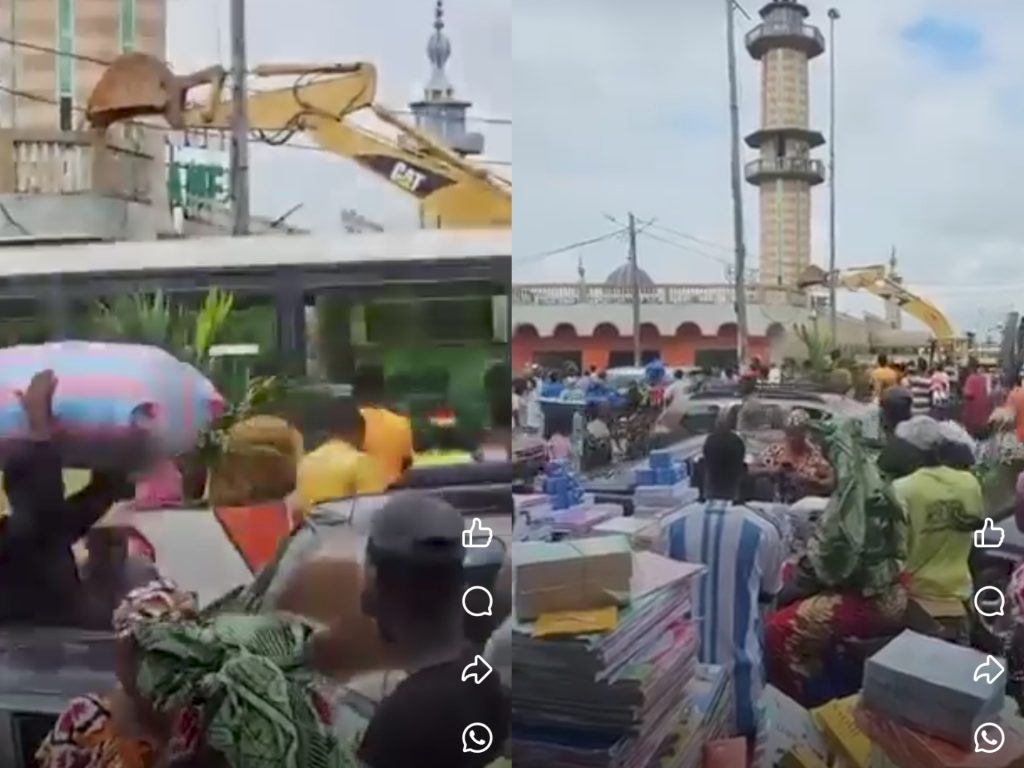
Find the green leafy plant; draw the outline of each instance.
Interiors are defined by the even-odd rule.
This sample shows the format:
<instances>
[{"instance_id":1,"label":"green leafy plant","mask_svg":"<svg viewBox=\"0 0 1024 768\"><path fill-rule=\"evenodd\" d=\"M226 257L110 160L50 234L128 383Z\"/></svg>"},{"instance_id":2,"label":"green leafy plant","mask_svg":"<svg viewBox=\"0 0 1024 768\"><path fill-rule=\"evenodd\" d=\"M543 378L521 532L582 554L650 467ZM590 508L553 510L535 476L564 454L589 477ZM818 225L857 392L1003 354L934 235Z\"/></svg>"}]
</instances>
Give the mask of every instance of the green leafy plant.
<instances>
[{"instance_id":1,"label":"green leafy plant","mask_svg":"<svg viewBox=\"0 0 1024 768\"><path fill-rule=\"evenodd\" d=\"M823 377L827 375L830 369L830 355L832 347L831 336L816 325L798 324L793 327L797 337L804 346L811 369L816 377Z\"/></svg>"}]
</instances>

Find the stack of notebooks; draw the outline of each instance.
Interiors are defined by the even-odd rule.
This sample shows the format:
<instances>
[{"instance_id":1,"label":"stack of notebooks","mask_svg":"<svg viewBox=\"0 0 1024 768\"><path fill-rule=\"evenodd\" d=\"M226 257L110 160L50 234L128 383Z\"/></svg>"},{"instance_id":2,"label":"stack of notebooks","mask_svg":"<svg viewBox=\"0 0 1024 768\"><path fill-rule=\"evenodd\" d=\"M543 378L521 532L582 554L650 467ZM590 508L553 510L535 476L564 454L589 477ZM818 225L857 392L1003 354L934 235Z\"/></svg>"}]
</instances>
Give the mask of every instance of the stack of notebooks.
<instances>
[{"instance_id":1,"label":"stack of notebooks","mask_svg":"<svg viewBox=\"0 0 1024 768\"><path fill-rule=\"evenodd\" d=\"M513 638L513 654L516 660L516 680L512 691L513 715L513 765L526 768L649 768L672 746L674 733L689 712L690 702L684 693L697 668L698 635L694 625L681 617L689 616L691 582L703 569L686 563L677 563L650 553L635 554L634 587L630 605L621 609L616 627L606 633L552 638L533 637L533 625L519 624Z\"/></svg>"},{"instance_id":2,"label":"stack of notebooks","mask_svg":"<svg viewBox=\"0 0 1024 768\"><path fill-rule=\"evenodd\" d=\"M660 760L660 768L701 768L705 743L729 737L729 717L733 707L733 696L731 678L722 666L700 664L687 687L687 698L689 702L689 710L673 735L673 742L669 750Z\"/></svg>"}]
</instances>

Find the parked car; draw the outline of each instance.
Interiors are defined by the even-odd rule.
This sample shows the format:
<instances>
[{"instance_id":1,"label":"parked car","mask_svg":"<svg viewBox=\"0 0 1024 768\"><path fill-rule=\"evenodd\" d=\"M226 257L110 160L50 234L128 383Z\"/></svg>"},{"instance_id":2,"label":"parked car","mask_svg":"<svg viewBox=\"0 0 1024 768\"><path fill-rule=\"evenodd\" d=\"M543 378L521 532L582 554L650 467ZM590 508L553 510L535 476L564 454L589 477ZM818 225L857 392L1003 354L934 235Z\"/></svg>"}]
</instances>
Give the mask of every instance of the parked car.
<instances>
[{"instance_id":1,"label":"parked car","mask_svg":"<svg viewBox=\"0 0 1024 768\"><path fill-rule=\"evenodd\" d=\"M652 440L657 445L667 445L695 436L707 434L720 422L735 426L742 399L736 387L712 387L673 401L660 415L654 426ZM770 385L758 388L756 396L769 411L767 418L774 431L781 433L789 413L795 409L805 410L814 421L838 416L865 416L875 407L846 397L805 388L774 386Z\"/></svg>"},{"instance_id":2,"label":"parked car","mask_svg":"<svg viewBox=\"0 0 1024 768\"><path fill-rule=\"evenodd\" d=\"M274 564L254 575L241 551L211 509L176 509L140 512L118 522L135 528L153 545L161 574L196 592L203 606L241 586L256 603L279 591L296 565L320 550L335 547L345 539L358 540L365 535L374 512L387 502L388 494L327 503L316 508L305 523L287 541ZM81 695L109 690L115 685L113 632L88 630L76 627L0 626L0 767L32 768L37 746L70 699ZM467 584L492 588L506 551L512 528L511 471L507 465L478 465L468 485L466 473L453 479L443 466L433 477L428 469L419 470L410 485L422 491L444 497L460 510L468 522L476 516L495 532L491 545L467 550ZM467 632L478 644L484 642L498 620L503 598L495 594L495 616L467 619ZM375 704L387 689L357 681L349 692L364 711Z\"/></svg>"},{"instance_id":3,"label":"parked car","mask_svg":"<svg viewBox=\"0 0 1024 768\"><path fill-rule=\"evenodd\" d=\"M653 449L667 450L676 458L687 464L692 482L699 484L701 455L706 437L721 421L735 426L741 399L737 388L723 386L703 390L674 402L663 412L654 426L651 443ZM781 439L786 418L791 410L799 408L808 412L812 419L824 419L842 416L868 418L874 407L848 398L801 388L765 387L757 394L773 412L770 417L771 428L743 434L751 458L766 447ZM646 460L641 460L617 465L586 476L584 488L600 501L622 504L630 515L632 511L632 498L635 488L634 469Z\"/></svg>"}]
</instances>

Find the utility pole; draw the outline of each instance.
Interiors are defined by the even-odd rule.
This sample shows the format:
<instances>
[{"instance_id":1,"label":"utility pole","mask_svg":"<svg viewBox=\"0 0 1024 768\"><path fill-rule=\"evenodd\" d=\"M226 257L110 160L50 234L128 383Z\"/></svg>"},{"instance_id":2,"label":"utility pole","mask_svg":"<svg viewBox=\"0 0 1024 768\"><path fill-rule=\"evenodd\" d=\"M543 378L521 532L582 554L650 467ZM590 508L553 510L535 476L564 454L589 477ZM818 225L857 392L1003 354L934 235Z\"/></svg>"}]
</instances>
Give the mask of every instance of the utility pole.
<instances>
[{"instance_id":1,"label":"utility pole","mask_svg":"<svg viewBox=\"0 0 1024 768\"><path fill-rule=\"evenodd\" d=\"M746 250L744 237L739 120L739 106L735 35L735 0L725 0L726 5L728 69L731 140L731 177L735 254L735 307L737 323L737 349L738 363L741 367L747 361L748 351L748 326L746 296Z\"/></svg>"},{"instance_id":2,"label":"utility pole","mask_svg":"<svg viewBox=\"0 0 1024 768\"><path fill-rule=\"evenodd\" d=\"M247 70L245 15L245 0L231 0L230 10L232 99L230 170L230 185L233 214L233 235L248 235L250 226L249 159L246 74Z\"/></svg>"},{"instance_id":3,"label":"utility pole","mask_svg":"<svg viewBox=\"0 0 1024 768\"><path fill-rule=\"evenodd\" d=\"M629 259L631 278L631 296L633 323L633 356L634 366L640 367L641 363L641 327L640 310L641 306L640 297L639 271L636 241L636 220L633 213L628 213L628 229Z\"/></svg>"},{"instance_id":4,"label":"utility pole","mask_svg":"<svg viewBox=\"0 0 1024 768\"><path fill-rule=\"evenodd\" d=\"M830 320L830 343L834 348L838 348L837 321L837 278L836 227L835 136L836 118L836 74L835 23L840 17L839 10L831 7L828 11L829 25L830 84L829 105L830 116L829 133L829 298Z\"/></svg>"}]
</instances>

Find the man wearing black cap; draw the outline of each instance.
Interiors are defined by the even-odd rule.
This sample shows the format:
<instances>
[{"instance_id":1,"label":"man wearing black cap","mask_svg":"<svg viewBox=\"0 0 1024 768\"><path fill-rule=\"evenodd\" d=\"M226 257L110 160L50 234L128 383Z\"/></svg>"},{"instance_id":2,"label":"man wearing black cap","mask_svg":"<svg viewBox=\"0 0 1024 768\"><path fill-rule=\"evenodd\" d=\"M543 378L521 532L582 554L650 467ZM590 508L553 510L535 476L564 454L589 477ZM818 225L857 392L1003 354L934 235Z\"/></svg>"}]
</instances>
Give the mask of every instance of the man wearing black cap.
<instances>
[{"instance_id":1,"label":"man wearing black cap","mask_svg":"<svg viewBox=\"0 0 1024 768\"><path fill-rule=\"evenodd\" d=\"M407 768L418 765L451 768L483 768L500 756L509 734L509 705L497 674L491 674L478 683L462 679L464 669L474 665L475 653L466 647L462 601L465 583L462 535L464 524L460 512L436 497L409 493L396 496L376 513L372 522L368 546L364 610L376 618L381 637L397 653L408 676L378 707L360 744L359 757L370 768ZM465 734L469 727L474 738L467 745ZM491 741L488 747L478 747L482 739Z\"/></svg>"}]
</instances>

